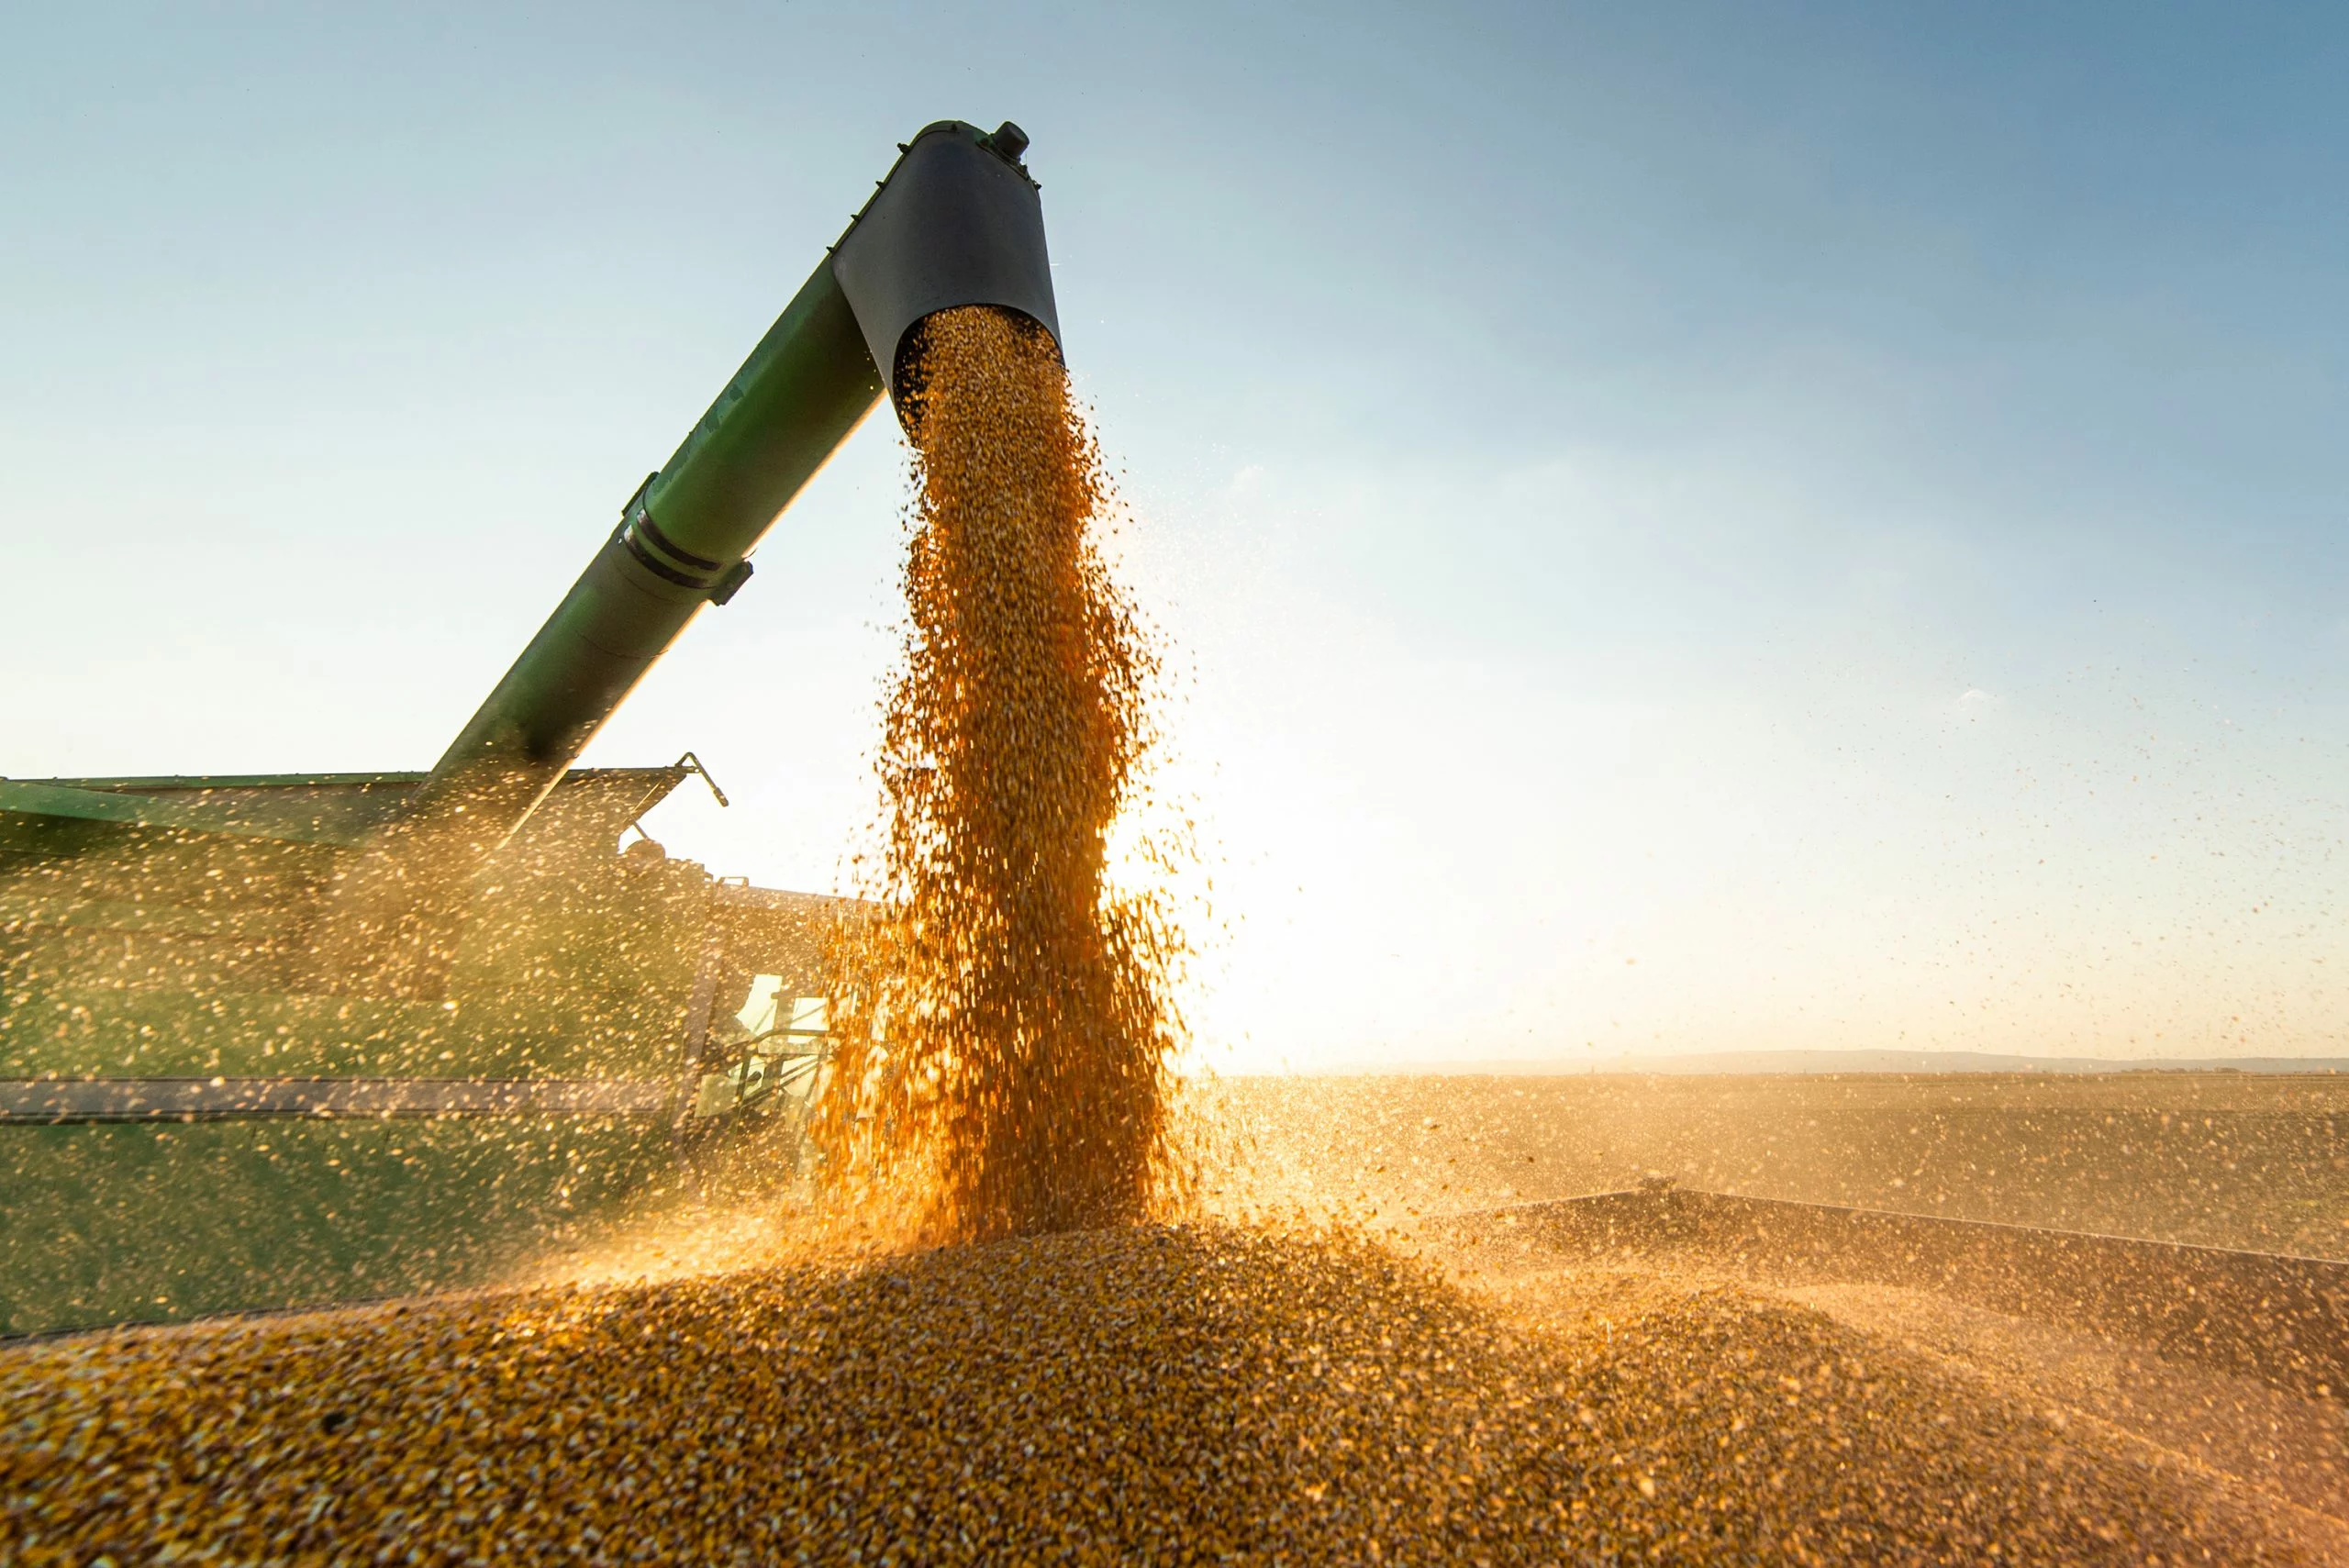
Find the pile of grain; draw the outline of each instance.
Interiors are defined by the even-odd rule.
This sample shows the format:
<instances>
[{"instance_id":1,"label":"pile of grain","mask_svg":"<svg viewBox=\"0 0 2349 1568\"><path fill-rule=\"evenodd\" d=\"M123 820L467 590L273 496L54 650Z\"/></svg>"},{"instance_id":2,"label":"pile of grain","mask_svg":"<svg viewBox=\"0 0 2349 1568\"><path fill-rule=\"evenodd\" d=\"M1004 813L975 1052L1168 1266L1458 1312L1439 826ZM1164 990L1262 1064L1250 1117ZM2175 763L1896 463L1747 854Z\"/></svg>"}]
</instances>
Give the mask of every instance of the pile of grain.
<instances>
[{"instance_id":1,"label":"pile of grain","mask_svg":"<svg viewBox=\"0 0 2349 1568\"><path fill-rule=\"evenodd\" d=\"M0 1559L26 1562L170 1560L173 1548L229 1561L1070 1562L1523 1562L1657 1561L2167 1562L2301 1561L2193 1478L2165 1475L1810 1314L1736 1296L1605 1279L1558 1284L1535 1328L1387 1253L1344 1239L1140 1226L937 1251L864 1266L770 1269L668 1284L449 1300L17 1348L0 1359Z\"/></svg>"},{"instance_id":2,"label":"pile of grain","mask_svg":"<svg viewBox=\"0 0 2349 1568\"><path fill-rule=\"evenodd\" d=\"M1052 339L1024 317L971 306L928 318L902 401L918 455L901 673L887 704L879 767L885 806L868 888L882 912L848 942L831 988L836 1057L814 1131L837 1184L871 1208L899 1204L914 1237L946 1242L1141 1218L1165 1167L1164 1079L1177 1029L1167 979L1182 944L1150 892L1117 892L1106 881L1106 848L1145 741L1144 699L1156 666L1130 608L1109 579L1094 538L1109 494Z\"/></svg>"}]
</instances>

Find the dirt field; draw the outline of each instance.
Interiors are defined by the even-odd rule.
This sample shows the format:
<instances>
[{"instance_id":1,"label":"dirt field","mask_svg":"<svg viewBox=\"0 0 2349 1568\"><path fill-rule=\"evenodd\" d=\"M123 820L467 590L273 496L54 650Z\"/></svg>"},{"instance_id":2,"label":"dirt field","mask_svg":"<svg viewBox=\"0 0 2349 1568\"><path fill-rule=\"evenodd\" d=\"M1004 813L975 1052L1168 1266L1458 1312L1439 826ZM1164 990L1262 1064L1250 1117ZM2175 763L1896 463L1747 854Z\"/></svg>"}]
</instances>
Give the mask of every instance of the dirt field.
<instances>
[{"instance_id":1,"label":"dirt field","mask_svg":"<svg viewBox=\"0 0 2349 1568\"><path fill-rule=\"evenodd\" d=\"M2335 1258L2349 1257L2349 1076L2137 1073L2098 1076L1964 1074L1737 1077L1381 1077L1230 1079L1214 1090L1252 1137L1260 1185L1273 1195L1401 1218L1628 1187L1652 1171L1700 1189Z\"/></svg>"}]
</instances>

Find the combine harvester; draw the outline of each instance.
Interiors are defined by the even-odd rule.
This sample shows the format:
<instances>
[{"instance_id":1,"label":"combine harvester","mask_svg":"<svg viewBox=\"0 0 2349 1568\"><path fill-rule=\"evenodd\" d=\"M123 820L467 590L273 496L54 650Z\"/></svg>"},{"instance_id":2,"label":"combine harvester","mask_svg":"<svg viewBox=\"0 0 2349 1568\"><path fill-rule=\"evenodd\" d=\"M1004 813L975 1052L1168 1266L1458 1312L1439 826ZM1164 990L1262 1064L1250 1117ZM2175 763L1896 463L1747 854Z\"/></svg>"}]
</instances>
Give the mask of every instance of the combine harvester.
<instances>
[{"instance_id":1,"label":"combine harvester","mask_svg":"<svg viewBox=\"0 0 2349 1568\"><path fill-rule=\"evenodd\" d=\"M627 832L692 773L717 788L691 752L667 767L574 769L584 747L705 604L728 605L751 575L749 554L796 495L887 392L906 414L905 369L924 317L979 304L1019 311L1059 339L1038 188L1025 169L1025 133L942 121L923 129L668 462L640 486L584 572L429 773L0 780L0 1333L334 1300L473 1282L682 1186L752 1128L792 1131L822 1064L821 947L842 902L720 880ZM788 1136L763 1140L778 1162L796 1145Z\"/></svg>"}]
</instances>

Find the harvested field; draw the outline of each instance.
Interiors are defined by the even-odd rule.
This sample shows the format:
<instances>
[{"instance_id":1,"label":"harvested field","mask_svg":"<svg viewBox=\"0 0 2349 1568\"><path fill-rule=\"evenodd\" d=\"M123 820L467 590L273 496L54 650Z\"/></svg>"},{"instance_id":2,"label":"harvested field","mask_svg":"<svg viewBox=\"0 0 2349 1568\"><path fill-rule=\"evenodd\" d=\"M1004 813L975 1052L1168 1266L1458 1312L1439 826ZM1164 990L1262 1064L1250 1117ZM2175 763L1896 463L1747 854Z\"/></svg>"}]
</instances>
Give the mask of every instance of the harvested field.
<instances>
[{"instance_id":1,"label":"harvested field","mask_svg":"<svg viewBox=\"0 0 2349 1568\"><path fill-rule=\"evenodd\" d=\"M2321 1522L2188 1465L2163 1462L1810 1311L1731 1290L1602 1273L1519 1282L1508 1296L1474 1293L1360 1240L1148 1227L994 1242L852 1267L797 1265L642 1285L485 1296L23 1346L0 1356L0 1554L27 1562L147 1559L168 1544L233 1561L374 1560L1087 1561L2239 1562L2325 1561Z\"/></svg>"},{"instance_id":2,"label":"harvested field","mask_svg":"<svg viewBox=\"0 0 2349 1568\"><path fill-rule=\"evenodd\" d=\"M1250 1129L1265 1192L1408 1224L1413 1216L1629 1187L1650 1170L1707 1190L2332 1258L2349 1258L2349 1077L2240 1073L2075 1075L1981 1073L1932 1075L1343 1077L1230 1079L1215 1089L1228 1117Z\"/></svg>"}]
</instances>

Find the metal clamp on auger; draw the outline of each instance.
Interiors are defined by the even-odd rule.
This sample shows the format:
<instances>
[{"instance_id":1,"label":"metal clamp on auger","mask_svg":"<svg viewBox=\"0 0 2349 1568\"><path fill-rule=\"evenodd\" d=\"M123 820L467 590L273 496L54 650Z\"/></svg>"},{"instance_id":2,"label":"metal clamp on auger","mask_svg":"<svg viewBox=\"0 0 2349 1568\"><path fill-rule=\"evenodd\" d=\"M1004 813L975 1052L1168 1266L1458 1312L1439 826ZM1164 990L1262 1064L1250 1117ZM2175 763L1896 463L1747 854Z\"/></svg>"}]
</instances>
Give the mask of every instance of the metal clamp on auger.
<instances>
[{"instance_id":1,"label":"metal clamp on auger","mask_svg":"<svg viewBox=\"0 0 2349 1568\"><path fill-rule=\"evenodd\" d=\"M680 548L666 538L653 521L643 497L654 476L649 476L623 515L618 538L638 562L657 576L680 586L699 591L710 591L727 577L730 568Z\"/></svg>"}]
</instances>

